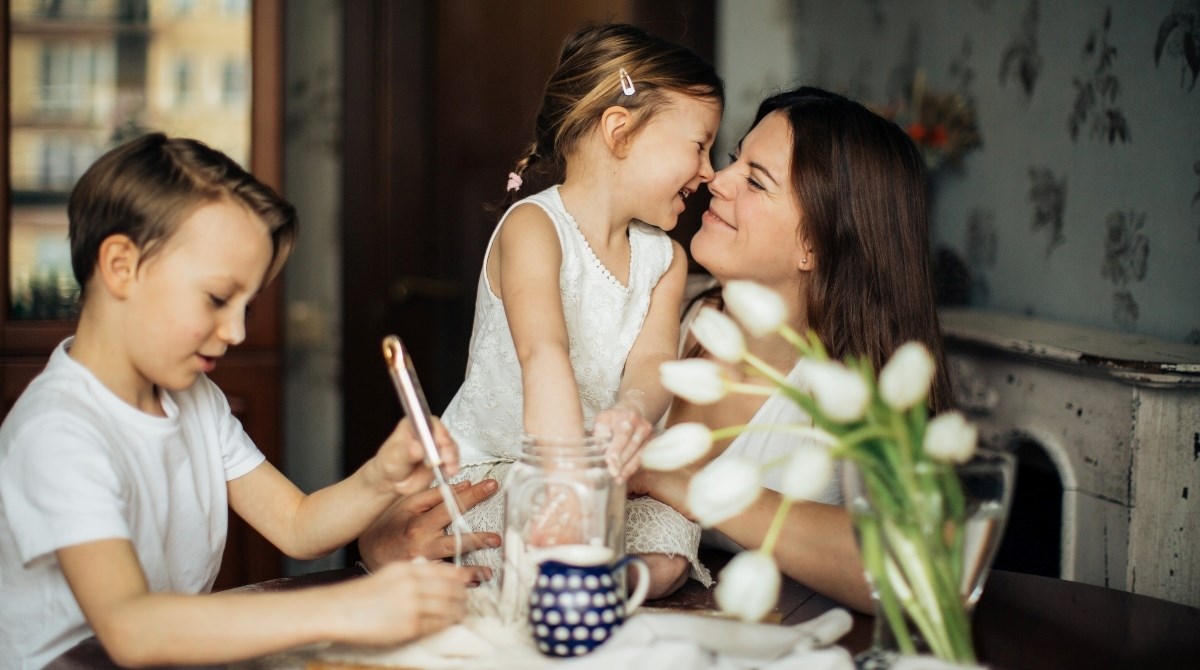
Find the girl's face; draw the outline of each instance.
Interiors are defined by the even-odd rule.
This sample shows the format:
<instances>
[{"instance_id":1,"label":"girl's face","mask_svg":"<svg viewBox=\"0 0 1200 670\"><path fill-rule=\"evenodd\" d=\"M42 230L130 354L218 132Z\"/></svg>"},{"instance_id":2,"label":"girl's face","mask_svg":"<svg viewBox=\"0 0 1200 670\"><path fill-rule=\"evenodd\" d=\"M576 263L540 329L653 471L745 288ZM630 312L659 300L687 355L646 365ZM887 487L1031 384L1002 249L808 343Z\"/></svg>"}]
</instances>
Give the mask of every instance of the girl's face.
<instances>
[{"instance_id":1,"label":"girl's face","mask_svg":"<svg viewBox=\"0 0 1200 670\"><path fill-rule=\"evenodd\" d=\"M699 188L700 184L710 181L714 173L709 154L720 123L721 106L715 101L667 92L668 103L638 130L630 142L625 164L629 166L629 172L622 181L624 190L633 209L632 217L667 231L675 227L679 215L685 210L685 199Z\"/></svg>"},{"instance_id":2,"label":"girl's face","mask_svg":"<svg viewBox=\"0 0 1200 670\"><path fill-rule=\"evenodd\" d=\"M695 260L722 282L733 279L751 279L779 291L784 295L796 295L796 285L803 271L810 269L816 261L804 249L798 234L802 215L792 184L791 167L792 135L789 121L782 112L774 112L765 117L742 141L732 163L717 173L708 187L712 197L709 208L702 217L702 227L693 238L690 247Z\"/></svg>"},{"instance_id":3,"label":"girl's face","mask_svg":"<svg viewBox=\"0 0 1200 670\"><path fill-rule=\"evenodd\" d=\"M160 252L140 266L128 297L126 347L132 365L135 384L149 384L169 390L182 390L191 386L200 374L211 372L228 348L245 340L245 314L249 302L257 294L274 253L271 238L266 226L244 206L223 200L201 206L186 219Z\"/></svg>"}]
</instances>

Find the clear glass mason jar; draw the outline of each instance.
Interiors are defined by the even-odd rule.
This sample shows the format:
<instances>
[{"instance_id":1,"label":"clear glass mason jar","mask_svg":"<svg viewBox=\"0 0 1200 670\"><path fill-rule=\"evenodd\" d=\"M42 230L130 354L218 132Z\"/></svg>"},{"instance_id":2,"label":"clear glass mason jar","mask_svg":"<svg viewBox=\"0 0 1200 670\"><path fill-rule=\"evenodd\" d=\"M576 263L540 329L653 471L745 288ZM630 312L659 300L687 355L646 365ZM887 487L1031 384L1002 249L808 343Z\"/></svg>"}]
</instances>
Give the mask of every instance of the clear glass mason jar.
<instances>
[{"instance_id":1,"label":"clear glass mason jar","mask_svg":"<svg viewBox=\"0 0 1200 670\"><path fill-rule=\"evenodd\" d=\"M510 469L503 487L505 498L505 527L502 551L504 560L501 575L501 615L508 622L521 622L524 618L538 563L555 555L555 547L573 545L601 546L609 550L610 560L624 554L624 515L626 492L624 484L617 484L609 471L605 457L610 441L605 437L559 438L527 435L523 437L519 456Z\"/></svg>"}]
</instances>

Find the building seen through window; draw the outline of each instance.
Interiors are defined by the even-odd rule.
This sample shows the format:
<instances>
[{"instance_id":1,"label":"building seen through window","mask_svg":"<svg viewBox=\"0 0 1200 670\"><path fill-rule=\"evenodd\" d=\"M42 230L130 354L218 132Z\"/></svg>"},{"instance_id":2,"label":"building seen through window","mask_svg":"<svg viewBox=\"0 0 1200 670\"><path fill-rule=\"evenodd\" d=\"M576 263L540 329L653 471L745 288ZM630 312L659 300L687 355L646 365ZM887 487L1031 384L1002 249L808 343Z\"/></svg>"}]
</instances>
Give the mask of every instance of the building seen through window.
<instances>
[{"instance_id":1,"label":"building seen through window","mask_svg":"<svg viewBox=\"0 0 1200 670\"><path fill-rule=\"evenodd\" d=\"M70 267L67 233L66 202L73 184L98 156L119 143L153 130L200 139L247 165L250 145L250 0L10 0L9 5L9 151L10 198L9 255L10 319L55 319L72 317L78 292Z\"/></svg>"}]
</instances>

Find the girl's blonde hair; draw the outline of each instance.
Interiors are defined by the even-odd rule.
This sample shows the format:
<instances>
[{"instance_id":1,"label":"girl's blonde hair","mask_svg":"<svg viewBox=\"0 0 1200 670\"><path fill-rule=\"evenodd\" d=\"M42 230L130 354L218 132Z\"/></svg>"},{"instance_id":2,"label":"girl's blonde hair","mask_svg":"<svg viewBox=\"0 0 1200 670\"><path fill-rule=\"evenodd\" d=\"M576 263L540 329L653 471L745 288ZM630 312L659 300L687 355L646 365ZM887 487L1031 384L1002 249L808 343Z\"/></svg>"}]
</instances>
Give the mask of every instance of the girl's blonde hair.
<instances>
[{"instance_id":1,"label":"girl's blonde hair","mask_svg":"<svg viewBox=\"0 0 1200 670\"><path fill-rule=\"evenodd\" d=\"M724 85L712 65L687 48L652 35L637 27L626 24L587 24L565 39L556 69L547 82L541 107L535 122L534 139L515 166L515 173L526 180L530 177L551 183L561 182L565 175L565 159L599 119L604 110L617 104L635 112L634 132L667 104L666 91L709 100L724 106ZM625 93L628 83L632 84L634 94ZM622 74L628 75L628 82L623 86Z\"/></svg>"}]
</instances>

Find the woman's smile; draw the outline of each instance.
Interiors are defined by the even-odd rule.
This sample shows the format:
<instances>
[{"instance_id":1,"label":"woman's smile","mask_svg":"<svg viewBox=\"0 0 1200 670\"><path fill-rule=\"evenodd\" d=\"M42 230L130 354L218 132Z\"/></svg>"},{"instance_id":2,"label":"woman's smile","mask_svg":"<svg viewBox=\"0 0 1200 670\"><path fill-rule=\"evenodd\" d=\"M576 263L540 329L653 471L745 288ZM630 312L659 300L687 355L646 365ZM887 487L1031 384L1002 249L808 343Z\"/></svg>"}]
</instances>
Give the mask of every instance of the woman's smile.
<instances>
[{"instance_id":1,"label":"woman's smile","mask_svg":"<svg viewBox=\"0 0 1200 670\"><path fill-rule=\"evenodd\" d=\"M706 210L702 216L702 223L715 226L719 226L728 228L732 230L736 230L736 227L731 224L726 220L714 211L714 210L710 205L710 208Z\"/></svg>"}]
</instances>

